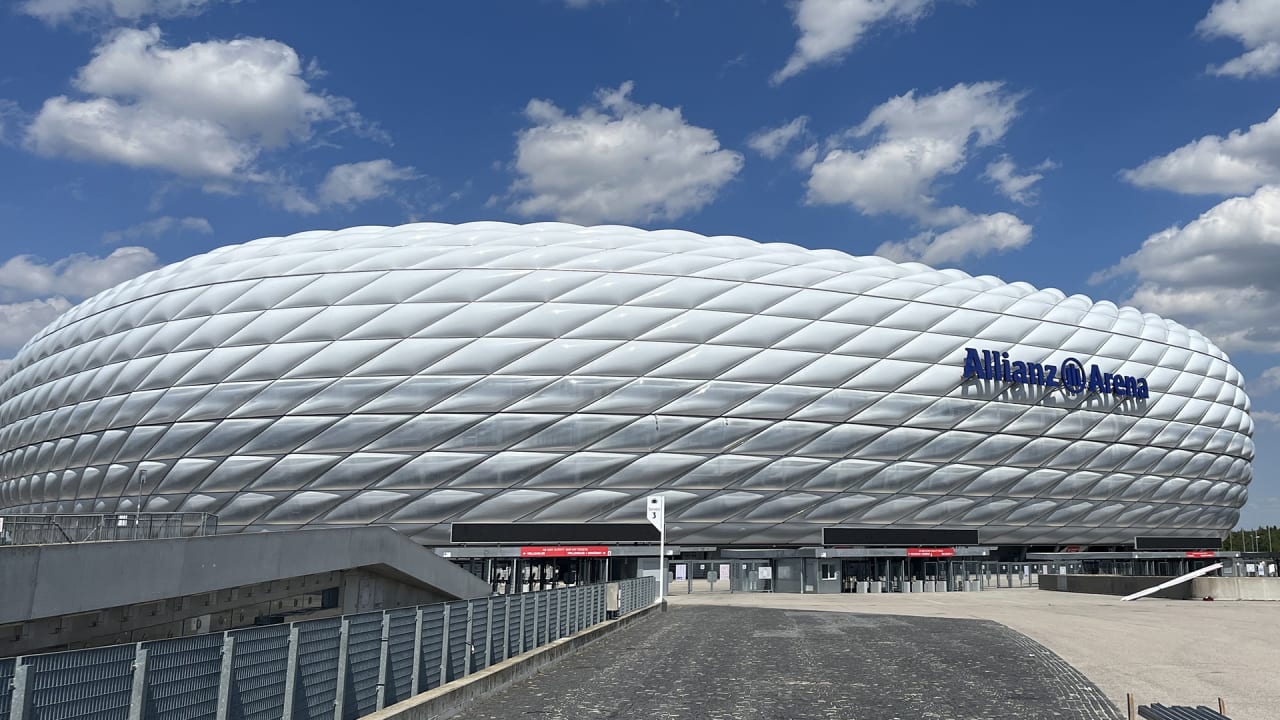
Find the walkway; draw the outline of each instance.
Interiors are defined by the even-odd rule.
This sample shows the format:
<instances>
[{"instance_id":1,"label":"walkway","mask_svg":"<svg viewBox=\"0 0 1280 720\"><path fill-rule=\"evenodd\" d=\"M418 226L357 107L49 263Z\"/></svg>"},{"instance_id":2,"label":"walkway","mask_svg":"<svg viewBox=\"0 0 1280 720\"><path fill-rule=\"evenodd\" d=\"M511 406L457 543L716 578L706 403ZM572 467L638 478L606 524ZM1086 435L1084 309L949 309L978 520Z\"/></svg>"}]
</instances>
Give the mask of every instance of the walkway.
<instances>
[{"instance_id":1,"label":"walkway","mask_svg":"<svg viewBox=\"0 0 1280 720\"><path fill-rule=\"evenodd\" d=\"M1274 681L1280 654L1280 602L1213 602L1148 599L1125 603L1119 597L1016 589L971 593L871 595L811 595L755 594L672 596L672 604L682 607L706 604L722 607L729 605L988 620L999 622L1046 646L1098 685L1118 707L1124 708L1126 692L1134 693L1140 703L1216 706L1216 697L1226 699L1228 715L1235 720L1275 720L1280 714L1280 685Z\"/></svg>"},{"instance_id":2,"label":"walkway","mask_svg":"<svg viewBox=\"0 0 1280 720\"><path fill-rule=\"evenodd\" d=\"M1006 627L990 621L851 614L757 607L723 607L726 596L702 596L717 604L681 603L591 645L533 678L471 706L456 717L461 720L506 719L527 716L548 720L590 718L678 718L684 720L863 718L913 720L922 718L964 720L1024 718L1075 720L1114 720L1120 717L1098 689L1045 648Z\"/></svg>"}]
</instances>

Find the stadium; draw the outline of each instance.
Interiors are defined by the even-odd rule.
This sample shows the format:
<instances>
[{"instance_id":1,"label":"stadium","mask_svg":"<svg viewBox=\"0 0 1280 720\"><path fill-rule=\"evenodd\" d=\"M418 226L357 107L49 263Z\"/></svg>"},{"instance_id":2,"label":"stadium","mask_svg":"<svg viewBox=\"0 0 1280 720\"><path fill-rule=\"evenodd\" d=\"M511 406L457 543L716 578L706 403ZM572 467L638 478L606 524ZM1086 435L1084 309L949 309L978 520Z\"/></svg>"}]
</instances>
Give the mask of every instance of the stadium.
<instances>
[{"instance_id":1,"label":"stadium","mask_svg":"<svg viewBox=\"0 0 1280 720\"><path fill-rule=\"evenodd\" d=\"M671 230L478 222L306 232L217 249L127 281L68 311L24 346L0 378L0 514L192 512L216 514L220 532L387 525L426 546L448 546L453 523L611 523L643 521L646 496L666 497L668 542L692 546L777 548L821 545L823 527L972 530L985 546L1128 546L1136 536L1222 536L1237 522L1251 476L1252 428L1242 377L1220 350L1195 330L1129 307L919 264Z\"/></svg>"}]
</instances>

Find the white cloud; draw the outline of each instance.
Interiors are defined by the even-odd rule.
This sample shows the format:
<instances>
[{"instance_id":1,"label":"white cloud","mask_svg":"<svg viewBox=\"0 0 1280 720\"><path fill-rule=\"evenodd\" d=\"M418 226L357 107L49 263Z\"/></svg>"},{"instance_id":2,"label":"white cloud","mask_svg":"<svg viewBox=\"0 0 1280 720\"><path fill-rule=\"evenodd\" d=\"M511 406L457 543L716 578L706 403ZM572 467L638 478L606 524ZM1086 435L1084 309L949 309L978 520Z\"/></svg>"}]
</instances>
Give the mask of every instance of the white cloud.
<instances>
[{"instance_id":1,"label":"white cloud","mask_svg":"<svg viewBox=\"0 0 1280 720\"><path fill-rule=\"evenodd\" d=\"M213 233L213 228L207 219L198 217L182 217L162 216L145 221L125 229L104 233L103 241L112 244L146 238L155 238L177 232L191 232L208 235Z\"/></svg>"},{"instance_id":2,"label":"white cloud","mask_svg":"<svg viewBox=\"0 0 1280 720\"><path fill-rule=\"evenodd\" d=\"M629 98L634 84L627 82L617 89L598 91L594 104L582 109L578 115L568 114L547 100L531 100L524 111L533 126L519 132L513 169L520 175L510 188L518 198L511 210L525 216L543 216L580 223L615 222L639 222L680 217L708 205L743 166L742 154L721 147L713 131L686 123L679 108L637 104Z\"/></svg>"},{"instance_id":3,"label":"white cloud","mask_svg":"<svg viewBox=\"0 0 1280 720\"><path fill-rule=\"evenodd\" d=\"M96 257L81 253L74 254L51 263L44 263L30 255L15 256L0 266L0 300L9 301L49 296L84 298L156 268L158 258L145 247L130 246L118 248L105 257Z\"/></svg>"},{"instance_id":4,"label":"white cloud","mask_svg":"<svg viewBox=\"0 0 1280 720\"><path fill-rule=\"evenodd\" d=\"M1280 413L1269 411L1253 409L1250 413L1251 418L1256 422L1261 422L1276 426L1280 426Z\"/></svg>"},{"instance_id":5,"label":"white cloud","mask_svg":"<svg viewBox=\"0 0 1280 720\"><path fill-rule=\"evenodd\" d=\"M1032 239L1032 228L1015 216L1002 212L993 214L972 216L957 226L942 232L928 231L906 241L885 243L877 248L876 254L898 261L917 261L934 266L994 252L1003 252L1023 247Z\"/></svg>"},{"instance_id":6,"label":"white cloud","mask_svg":"<svg viewBox=\"0 0 1280 720\"><path fill-rule=\"evenodd\" d=\"M74 85L90 97L82 101L59 95L46 101L27 131L26 144L36 152L170 171L183 176L208 179L254 180L253 163L262 152L308 139L317 122L332 120L359 124L347 100L313 92L304 78L300 59L293 49L280 42L259 38L201 42L175 49L164 45L158 28L119 30L95 49L93 59L78 73Z\"/></svg>"},{"instance_id":7,"label":"white cloud","mask_svg":"<svg viewBox=\"0 0 1280 720\"><path fill-rule=\"evenodd\" d=\"M74 301L83 299L157 267L157 257L144 247L120 247L104 258L77 253L48 264L29 255L16 256L0 265L0 353L14 351L39 330L71 307Z\"/></svg>"},{"instance_id":8,"label":"white cloud","mask_svg":"<svg viewBox=\"0 0 1280 720\"><path fill-rule=\"evenodd\" d=\"M1149 160L1140 167L1122 172L1124 179L1138 186L1164 189L1186 194L1237 194L1250 192L1265 184L1280 182L1280 110L1265 121L1254 125L1245 130L1234 130L1226 137L1208 135L1164 155Z\"/></svg>"},{"instance_id":9,"label":"white cloud","mask_svg":"<svg viewBox=\"0 0 1280 720\"><path fill-rule=\"evenodd\" d=\"M413 167L398 166L388 159L380 159L371 161L344 164L332 167L318 189L318 199L323 204L349 207L359 203L385 196L391 193L391 185L395 183L416 178Z\"/></svg>"},{"instance_id":10,"label":"white cloud","mask_svg":"<svg viewBox=\"0 0 1280 720\"><path fill-rule=\"evenodd\" d=\"M1280 388L1280 367L1273 367L1263 371L1254 387L1254 391L1258 394L1266 394L1272 392Z\"/></svg>"},{"instance_id":11,"label":"white cloud","mask_svg":"<svg viewBox=\"0 0 1280 720\"><path fill-rule=\"evenodd\" d=\"M1197 30L1206 37L1224 37L1238 40L1247 50L1244 54L1220 65L1212 65L1207 69L1211 74L1235 77L1248 77L1274 74L1280 67L1280 4L1272 0L1218 0L1197 26Z\"/></svg>"},{"instance_id":12,"label":"white cloud","mask_svg":"<svg viewBox=\"0 0 1280 720\"><path fill-rule=\"evenodd\" d=\"M923 17L931 8L934 0L799 0L793 4L794 22L800 33L795 49L785 65L771 77L771 82L776 85L800 73L812 65L836 61L844 57L861 39L868 29L877 24L891 22L909 24Z\"/></svg>"},{"instance_id":13,"label":"white cloud","mask_svg":"<svg viewBox=\"0 0 1280 720\"><path fill-rule=\"evenodd\" d=\"M836 149L813 166L808 184L808 201L814 204L848 204L867 214L895 213L908 215L921 214L934 205L931 185L939 175L957 172L963 165L964 149L962 144L933 138L912 138L882 142L862 151Z\"/></svg>"},{"instance_id":14,"label":"white cloud","mask_svg":"<svg viewBox=\"0 0 1280 720\"><path fill-rule=\"evenodd\" d=\"M999 143L1018 114L1019 96L1006 92L1001 82L965 84L920 97L913 91L891 99L871 110L865 121L834 138L825 157L812 166L807 188L807 203L848 205L865 214L893 214L909 217L926 226L924 231L906 241L883 243L876 252L898 260L915 260L935 264L1023 247L1032 237L1031 227L1009 213L975 214L962 207L938 207L935 186L937 179L957 173L966 165L971 148ZM875 136L871 145L862 149L839 147L850 140ZM1024 197L1033 181L1022 188Z\"/></svg>"},{"instance_id":15,"label":"white cloud","mask_svg":"<svg viewBox=\"0 0 1280 720\"><path fill-rule=\"evenodd\" d=\"M965 164L970 143L981 147L1000 141L1016 116L1019 97L1005 92L1000 82L966 84L918 98L914 90L891 99L873 109L862 124L845 132L845 138L861 138L878 132L880 141L865 150L835 148L813 167L808 186L808 202L815 204L848 204L867 214L894 213L925 218L934 212L933 182L941 176L957 173Z\"/></svg>"},{"instance_id":16,"label":"white cloud","mask_svg":"<svg viewBox=\"0 0 1280 720\"><path fill-rule=\"evenodd\" d=\"M804 135L809 118L802 115L778 127L759 130L748 138L747 145L768 159L776 159L796 140Z\"/></svg>"},{"instance_id":17,"label":"white cloud","mask_svg":"<svg viewBox=\"0 0 1280 720\"><path fill-rule=\"evenodd\" d=\"M146 17L173 17L195 15L204 11L214 0L27 0L19 5L20 12L37 18L52 25L78 18L101 19L115 19L133 21Z\"/></svg>"},{"instance_id":18,"label":"white cloud","mask_svg":"<svg viewBox=\"0 0 1280 720\"><path fill-rule=\"evenodd\" d=\"M1128 302L1142 309L1173 318L1206 334L1227 350L1280 351L1280 320L1274 309L1280 306L1280 186L1264 186L1249 196L1225 200L1182 227L1172 227L1150 236L1138 251L1091 278L1095 283L1123 275L1134 275L1139 281Z\"/></svg>"},{"instance_id":19,"label":"white cloud","mask_svg":"<svg viewBox=\"0 0 1280 720\"><path fill-rule=\"evenodd\" d=\"M1011 200L1020 204L1026 205L1034 203L1036 198L1036 192L1034 186L1043 178L1043 174L1039 172L1032 172L1025 174L1018 174L1017 165L1005 154L995 161L989 163L984 173L984 178L995 184L1000 193ZM1045 162L1034 170L1049 169L1053 167L1053 163Z\"/></svg>"},{"instance_id":20,"label":"white cloud","mask_svg":"<svg viewBox=\"0 0 1280 720\"><path fill-rule=\"evenodd\" d=\"M61 314L72 307L72 303L64 297L53 297L0 305L0 352L14 352L39 331L50 323ZM10 360L0 360L0 375L2 375Z\"/></svg>"}]
</instances>

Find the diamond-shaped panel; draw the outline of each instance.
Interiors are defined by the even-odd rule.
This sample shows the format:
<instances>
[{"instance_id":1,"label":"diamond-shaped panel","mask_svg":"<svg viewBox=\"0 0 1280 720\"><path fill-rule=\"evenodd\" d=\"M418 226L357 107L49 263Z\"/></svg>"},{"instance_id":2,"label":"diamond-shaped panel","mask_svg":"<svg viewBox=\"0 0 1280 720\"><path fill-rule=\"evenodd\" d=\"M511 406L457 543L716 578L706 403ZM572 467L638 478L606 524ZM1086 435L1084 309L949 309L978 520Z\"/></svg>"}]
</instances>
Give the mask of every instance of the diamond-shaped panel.
<instances>
[{"instance_id":1,"label":"diamond-shaped panel","mask_svg":"<svg viewBox=\"0 0 1280 720\"><path fill-rule=\"evenodd\" d=\"M1236 523L1250 478L1254 444L1242 378L1223 353L1195 331L1131 308L916 264L668 230L485 223L367 227L265 239L212 251L126 282L69 310L27 344L0 377L0 512L108 512L134 509L140 471L148 472L147 509L216 511L227 529L269 529L383 522L426 542L444 542L453 520L613 521L638 518L645 494L667 495L673 543L817 543L822 525L857 523L918 527L978 527L990 543L1123 543L1137 534L1222 533ZM1150 381L1149 401L1045 391L1044 387L960 382L965 346L999 350L1026 360L1057 363L1068 355Z\"/></svg>"}]
</instances>

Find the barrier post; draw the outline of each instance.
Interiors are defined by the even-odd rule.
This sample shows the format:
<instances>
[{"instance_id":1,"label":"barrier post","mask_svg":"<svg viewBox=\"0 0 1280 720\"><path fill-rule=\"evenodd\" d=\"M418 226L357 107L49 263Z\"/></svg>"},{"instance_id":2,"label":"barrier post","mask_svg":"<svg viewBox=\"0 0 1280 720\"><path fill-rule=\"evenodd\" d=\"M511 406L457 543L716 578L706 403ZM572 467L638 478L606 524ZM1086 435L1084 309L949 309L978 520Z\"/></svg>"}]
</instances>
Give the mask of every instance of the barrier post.
<instances>
[{"instance_id":1,"label":"barrier post","mask_svg":"<svg viewBox=\"0 0 1280 720\"><path fill-rule=\"evenodd\" d=\"M149 652L140 641L136 647L134 660L129 710L128 720L142 720L144 716L146 685L146 678Z\"/></svg>"}]
</instances>

